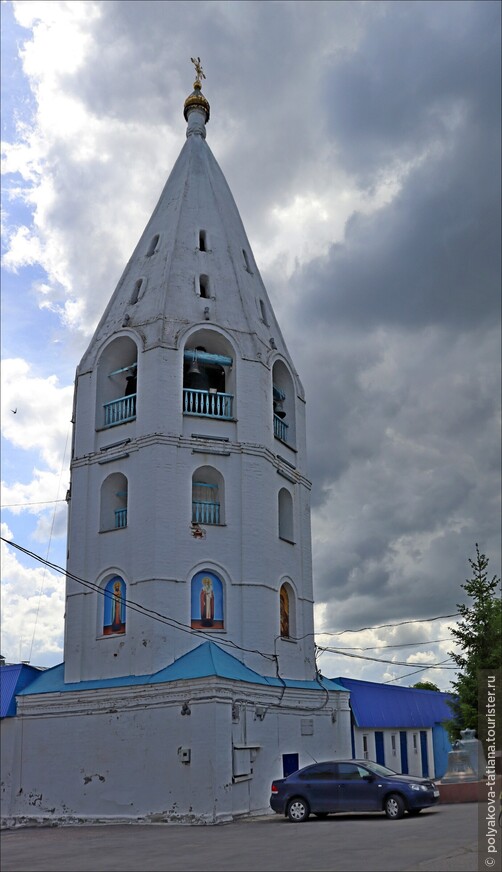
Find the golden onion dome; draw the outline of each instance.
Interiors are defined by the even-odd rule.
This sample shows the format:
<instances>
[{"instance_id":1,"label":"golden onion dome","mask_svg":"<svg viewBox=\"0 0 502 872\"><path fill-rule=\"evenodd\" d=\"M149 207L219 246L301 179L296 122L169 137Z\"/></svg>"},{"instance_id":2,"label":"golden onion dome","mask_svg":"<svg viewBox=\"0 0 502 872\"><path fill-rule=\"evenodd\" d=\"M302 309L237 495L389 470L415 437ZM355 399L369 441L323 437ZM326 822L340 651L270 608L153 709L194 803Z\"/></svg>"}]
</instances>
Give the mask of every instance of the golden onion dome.
<instances>
[{"instance_id":1,"label":"golden onion dome","mask_svg":"<svg viewBox=\"0 0 502 872\"><path fill-rule=\"evenodd\" d=\"M194 90L186 99L184 105L184 116L187 121L190 110L195 109L202 109L205 115L205 122L209 122L210 112L210 106L208 101L202 93L201 88L201 79L206 78L200 61L200 57L190 58L196 70L196 79L194 83Z\"/></svg>"}]
</instances>

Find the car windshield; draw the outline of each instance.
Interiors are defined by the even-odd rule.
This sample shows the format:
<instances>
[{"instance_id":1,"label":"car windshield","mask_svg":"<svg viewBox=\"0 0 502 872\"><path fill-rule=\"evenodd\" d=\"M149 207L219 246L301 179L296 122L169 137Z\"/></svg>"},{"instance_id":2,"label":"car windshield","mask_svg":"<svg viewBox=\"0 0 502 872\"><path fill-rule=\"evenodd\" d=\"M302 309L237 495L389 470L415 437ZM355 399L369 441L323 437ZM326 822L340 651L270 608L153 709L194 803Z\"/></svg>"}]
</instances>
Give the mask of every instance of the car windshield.
<instances>
[{"instance_id":1,"label":"car windshield","mask_svg":"<svg viewBox=\"0 0 502 872\"><path fill-rule=\"evenodd\" d=\"M365 761L364 765L372 772L378 775L385 776L394 776L398 774L394 771L388 768L377 763L369 763Z\"/></svg>"}]
</instances>

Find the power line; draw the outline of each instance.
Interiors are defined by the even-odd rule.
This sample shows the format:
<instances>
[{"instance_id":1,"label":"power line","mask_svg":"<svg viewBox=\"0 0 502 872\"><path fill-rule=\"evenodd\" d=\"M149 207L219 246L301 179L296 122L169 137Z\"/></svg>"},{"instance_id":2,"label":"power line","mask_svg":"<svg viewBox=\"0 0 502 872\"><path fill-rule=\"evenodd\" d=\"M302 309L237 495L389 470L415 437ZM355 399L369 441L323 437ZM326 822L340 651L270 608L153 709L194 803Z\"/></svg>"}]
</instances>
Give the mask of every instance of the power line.
<instances>
[{"instance_id":1,"label":"power line","mask_svg":"<svg viewBox=\"0 0 502 872\"><path fill-rule=\"evenodd\" d=\"M362 651L379 650L391 648L395 648L399 649L407 647L415 647L423 645L434 644L446 641L453 641L455 637L447 637L447 638L432 640L427 640L419 642L414 642L399 644L394 644L368 647L352 646L346 646L340 647L336 650L342 651L347 650L358 650Z\"/></svg>"},{"instance_id":2,"label":"power line","mask_svg":"<svg viewBox=\"0 0 502 872\"><path fill-rule=\"evenodd\" d=\"M254 653L274 662L278 680L282 682L283 690L279 703L269 703L267 707L306 711L311 712L320 710L326 707L329 701L329 690L322 684L320 672L316 666L315 680L325 695L325 699L321 705L313 707L283 704L282 699L287 686L284 679L279 675L279 663L277 654L266 654L256 649L252 649L241 646L231 640L227 640L219 638L218 643L222 646L227 646L246 653ZM0 540L55 571L98 593L103 596L107 596L106 591L94 583L79 577L56 564L12 541L0 535ZM125 608L151 618L181 631L200 638L207 640L207 635L202 631L195 630L188 625L146 607L128 598Z\"/></svg>"},{"instance_id":3,"label":"power line","mask_svg":"<svg viewBox=\"0 0 502 872\"><path fill-rule=\"evenodd\" d=\"M416 623L426 623L443 619L456 617L461 614L458 612L453 614L441 615L429 618L423 618L413 619L391 623L364 627L357 629L349 629L335 632L327 631L320 631L316 634L319 636L327 635L332 636L342 635L346 633L358 633L364 631L399 626Z\"/></svg>"},{"instance_id":4,"label":"power line","mask_svg":"<svg viewBox=\"0 0 502 872\"><path fill-rule=\"evenodd\" d=\"M77 576L13 541L0 535L0 539L33 559L61 574L104 596L106 591L94 583ZM179 630L204 639L208 638L205 633L194 629L188 625L175 619L128 599L127 608L137 612ZM316 650L321 653L330 653L381 663L406 666L417 665L412 663L381 659L350 653L345 650L316 645ZM361 632L365 630L396 626L413 623L430 621L457 616L455 615L441 615L433 618L408 620L391 624L380 625L373 627L366 627L359 630L350 630L318 634L321 635L341 635L347 632ZM275 662L277 667L277 654L267 654L256 649L246 648L229 639L219 639L219 644L248 653L253 653ZM432 668L455 669L458 667L429 664L422 669ZM296 640L315 634L308 634L302 637L298 637Z\"/></svg>"},{"instance_id":5,"label":"power line","mask_svg":"<svg viewBox=\"0 0 502 872\"><path fill-rule=\"evenodd\" d=\"M10 508L15 507L23 507L37 505L47 505L62 502L66 502L66 499L55 499L57 500L36 501L19 503L15 504L6 504L0 505L0 509Z\"/></svg>"},{"instance_id":6,"label":"power line","mask_svg":"<svg viewBox=\"0 0 502 872\"><path fill-rule=\"evenodd\" d=\"M366 655L352 653L339 649L317 646L318 651L322 653L331 653L352 658L365 660L385 664L404 666L417 666L420 664L407 661L390 660L381 658L370 657ZM442 666L441 663L445 663L452 662L450 657L448 659L439 663L428 664L425 668L459 669L455 666Z\"/></svg>"}]
</instances>

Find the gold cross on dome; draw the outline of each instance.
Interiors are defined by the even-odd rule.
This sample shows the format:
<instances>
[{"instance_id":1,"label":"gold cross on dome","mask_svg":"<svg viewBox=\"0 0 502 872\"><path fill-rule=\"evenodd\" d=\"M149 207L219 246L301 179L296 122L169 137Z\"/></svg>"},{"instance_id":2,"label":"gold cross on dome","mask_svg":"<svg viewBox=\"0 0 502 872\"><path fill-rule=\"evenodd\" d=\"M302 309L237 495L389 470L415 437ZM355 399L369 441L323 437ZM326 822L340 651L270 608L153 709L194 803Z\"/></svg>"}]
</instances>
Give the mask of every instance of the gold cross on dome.
<instances>
[{"instance_id":1,"label":"gold cross on dome","mask_svg":"<svg viewBox=\"0 0 502 872\"><path fill-rule=\"evenodd\" d=\"M191 60L194 65L196 73L196 82L200 84L202 78L206 78L200 61L200 57L192 57Z\"/></svg>"}]
</instances>

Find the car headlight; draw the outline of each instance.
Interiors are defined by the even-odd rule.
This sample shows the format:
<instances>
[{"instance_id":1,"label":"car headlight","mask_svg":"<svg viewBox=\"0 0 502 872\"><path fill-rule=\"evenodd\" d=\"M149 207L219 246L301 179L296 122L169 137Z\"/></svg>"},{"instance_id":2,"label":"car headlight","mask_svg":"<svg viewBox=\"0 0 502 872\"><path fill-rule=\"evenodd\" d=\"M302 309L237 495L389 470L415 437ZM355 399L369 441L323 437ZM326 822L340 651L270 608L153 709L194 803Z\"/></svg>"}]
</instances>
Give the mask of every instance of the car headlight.
<instances>
[{"instance_id":1,"label":"car headlight","mask_svg":"<svg viewBox=\"0 0 502 872\"><path fill-rule=\"evenodd\" d=\"M426 791L427 789L428 788L424 785L418 784L411 784L410 786L412 790L419 791Z\"/></svg>"}]
</instances>

